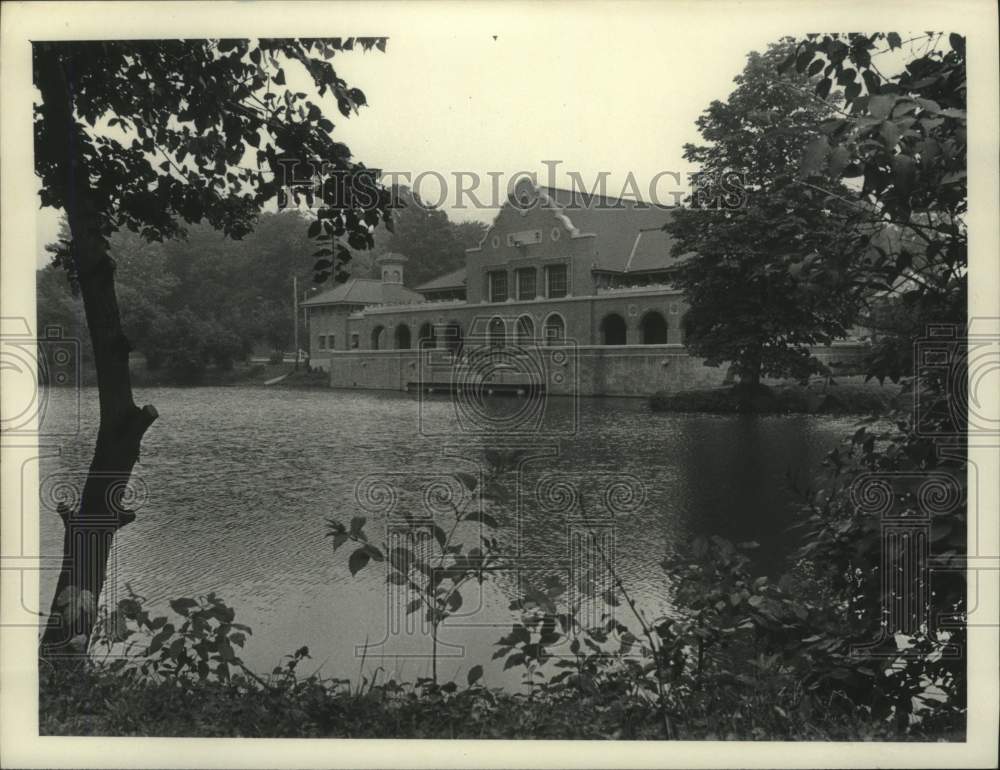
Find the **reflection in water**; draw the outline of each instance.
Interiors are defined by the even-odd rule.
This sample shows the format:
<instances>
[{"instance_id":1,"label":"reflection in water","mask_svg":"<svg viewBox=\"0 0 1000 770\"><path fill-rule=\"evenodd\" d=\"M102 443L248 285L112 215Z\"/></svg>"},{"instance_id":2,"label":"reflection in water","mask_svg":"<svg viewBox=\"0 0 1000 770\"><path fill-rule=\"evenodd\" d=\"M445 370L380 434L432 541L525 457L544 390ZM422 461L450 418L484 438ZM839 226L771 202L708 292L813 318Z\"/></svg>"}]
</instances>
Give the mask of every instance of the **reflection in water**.
<instances>
[{"instance_id":1,"label":"reflection in water","mask_svg":"<svg viewBox=\"0 0 1000 770\"><path fill-rule=\"evenodd\" d=\"M384 641L389 621L383 573L378 566L351 578L346 567L347 548L333 556L326 536L326 517L369 516L368 533L381 542L386 516L366 511L355 495L356 482L374 473L413 493L429 478L461 469L475 472L483 439L455 429L472 430L447 396L421 402L409 395L349 391L198 388L142 391L141 402L154 402L162 415L147 435L137 470L150 494L136 521L117 536L109 588L121 593L127 583L153 605L164 606L167 599L216 591L254 631L245 656L250 665L269 671L279 657L306 643L325 673L356 677L360 661L355 646L369 645L367 660L407 679L427 674L427 659L412 656L430 650L422 634ZM519 574L528 583L567 568L573 527L582 516L613 527L615 563L621 577L651 618L668 611L668 584L659 563L694 533L717 533L732 539L760 541L763 564L781 555L790 545L785 531L797 508L785 478L790 471L804 477L849 428L850 419L651 414L642 400L551 399L533 433L501 434L508 443L530 447L538 455L509 484L518 484L517 509L502 512L501 541L519 556L512 569L466 592L460 625L445 631L441 676L460 676L473 664L490 662L494 642L513 619L507 608ZM78 478L89 462L96 425L96 391L83 392L80 434L63 441L61 455L41 461L43 486L65 475ZM73 424L75 400L68 391L53 390L43 429ZM60 521L43 498L41 528L43 555L61 554ZM44 572L40 601L47 604L56 575ZM493 683L512 682L496 662L486 676ZM508 400L485 406L508 415L515 405ZM577 493L569 503L551 492L553 487Z\"/></svg>"}]
</instances>

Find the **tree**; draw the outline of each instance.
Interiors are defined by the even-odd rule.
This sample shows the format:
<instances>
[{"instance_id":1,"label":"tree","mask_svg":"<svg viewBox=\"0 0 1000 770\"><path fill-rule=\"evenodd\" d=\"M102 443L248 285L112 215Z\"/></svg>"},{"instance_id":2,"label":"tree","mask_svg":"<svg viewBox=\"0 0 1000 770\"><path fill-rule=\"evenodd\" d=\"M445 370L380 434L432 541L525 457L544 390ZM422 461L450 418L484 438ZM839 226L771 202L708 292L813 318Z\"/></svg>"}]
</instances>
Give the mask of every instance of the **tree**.
<instances>
[{"instance_id":1,"label":"tree","mask_svg":"<svg viewBox=\"0 0 1000 770\"><path fill-rule=\"evenodd\" d=\"M849 265L856 257L860 237L842 226L844 202L832 200L819 207L805 195L795 176L803 149L834 110L807 90L810 75L775 76L776 65L787 56L790 42L773 44L764 54L751 53L744 71L736 79L737 88L725 102L714 101L696 123L706 145L686 145L684 158L699 165L701 185L665 227L674 240L673 254L685 257L676 270L673 282L684 290L690 309L683 320L686 345L713 366L730 361L742 381L756 386L763 375L805 377L824 368L810 353L810 347L844 337L854 318L854 288L846 279ZM740 200L723 198L727 183L731 192L743 188Z\"/></svg>"},{"instance_id":2,"label":"tree","mask_svg":"<svg viewBox=\"0 0 1000 770\"><path fill-rule=\"evenodd\" d=\"M854 263L851 279L880 301L883 333L867 366L867 377L900 381L916 409L898 409L885 429L875 424L857 430L847 449L831 453L822 501L813 507L802 555L830 568L839 596L868 631L888 636L876 656L843 655L858 670L876 660L885 674L875 684L888 693L899 731L907 729L914 699L925 701L924 724L935 718L952 731L964 729L967 669L964 655L967 607L965 571L968 504L967 436L971 395L965 389L972 352L963 332L967 319L967 133L965 39L957 34L923 33L906 40L891 33L809 36L799 41L783 67L824 74L814 88L825 99L834 80L845 87L843 104L810 145L801 170L804 181L826 199L840 179L854 180L845 226L862 225L869 234L868 258ZM913 519L925 516L929 522L929 554L934 560L933 590L924 595L912 577L887 586L880 569L906 560L905 545L882 536L885 514L873 511L858 491L866 481L880 485L891 505ZM934 341L947 355L934 361L913 356L930 324L951 326L949 338L940 327ZM914 481L950 491L946 506L913 494ZM889 620L911 628L907 644L897 648ZM927 681L939 689L938 699L927 699Z\"/></svg>"},{"instance_id":3,"label":"tree","mask_svg":"<svg viewBox=\"0 0 1000 770\"><path fill-rule=\"evenodd\" d=\"M373 172L352 160L349 149L331 137L334 124L307 94L287 87L285 66L303 67L320 98L330 95L345 118L365 104L364 94L341 79L330 62L339 51L385 49L385 38L41 42L33 44L33 82L40 96L34 115L35 161L42 205L64 210L71 238L55 256L80 291L92 344L99 391L100 419L95 451L78 505L65 512L63 560L49 619L42 638L42 651L56 651L77 635L89 638L114 533L136 517L121 502L145 433L159 414L152 405L136 406L129 377L129 342L123 330L115 286L115 265L108 243L114 231L125 228L152 242L184 233L184 223L204 221L234 238L247 234L264 204L276 197L286 205L308 204L316 214L307 234L321 243L314 268L317 280L343 276L351 247L361 249L372 246L371 230L388 212L388 194L375 183ZM310 181L297 184L301 171L288 180L293 163L313 165Z\"/></svg>"},{"instance_id":4,"label":"tree","mask_svg":"<svg viewBox=\"0 0 1000 770\"><path fill-rule=\"evenodd\" d=\"M895 333L883 335L872 358L871 375L896 380L913 371L913 341L927 322L964 324L966 317L967 232L964 218L967 208L967 135L965 39L957 34L946 35L929 31L904 41L898 33L810 36L800 41L781 67L824 74L815 85L816 94L825 98L834 80L844 87L843 108L824 124L805 155L801 173L811 189L829 197L831 187L846 178L860 184L844 226L862 225L869 233L870 259L854 264L856 280L882 301L901 305L894 314L897 319L911 318L915 323L895 326ZM899 72L887 77L875 59L886 54L904 58Z\"/></svg>"}]
</instances>

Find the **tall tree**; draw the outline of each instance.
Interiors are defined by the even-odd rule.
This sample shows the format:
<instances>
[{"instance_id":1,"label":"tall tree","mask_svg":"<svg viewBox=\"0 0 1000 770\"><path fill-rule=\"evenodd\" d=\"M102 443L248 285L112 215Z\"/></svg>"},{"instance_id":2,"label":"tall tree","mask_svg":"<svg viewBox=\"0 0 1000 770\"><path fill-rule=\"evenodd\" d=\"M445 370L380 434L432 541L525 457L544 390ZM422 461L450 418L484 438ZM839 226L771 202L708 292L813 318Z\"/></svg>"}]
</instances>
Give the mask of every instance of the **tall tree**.
<instances>
[{"instance_id":1,"label":"tall tree","mask_svg":"<svg viewBox=\"0 0 1000 770\"><path fill-rule=\"evenodd\" d=\"M145 432L159 415L153 405L136 406L129 377L129 344L122 327L108 238L124 227L153 242L182 233L184 224L203 221L237 239L249 231L263 205L277 196L285 203L309 203L317 214L308 235L321 242L315 267L319 281L343 273L350 249L372 246L371 231L387 211L389 200L368 169L352 160L349 149L331 137L334 124L308 94L287 87L285 67L303 67L320 100L329 95L345 118L365 103L364 95L339 77L330 62L337 53L354 49L385 49L385 38L41 42L33 44L33 80L40 96L34 115L35 161L42 205L64 210L71 239L56 256L80 290L93 349L99 392L100 419L94 456L77 506L65 512L63 561L42 643L42 652L56 652L76 636L90 637L96 604L105 580L108 554L115 532L136 517L122 502ZM312 163L311 176L293 168L294 164Z\"/></svg>"},{"instance_id":2,"label":"tall tree","mask_svg":"<svg viewBox=\"0 0 1000 770\"><path fill-rule=\"evenodd\" d=\"M822 369L809 348L845 336L854 316L853 288L846 279L848 265L856 257L859 238L844 229L837 211L847 205L833 198L817 206L796 179L802 151L834 110L811 92L810 75L793 72L778 78L775 70L793 44L787 41L771 46L764 54L752 53L727 102L714 101L696 123L706 144L685 146L685 158L699 166L699 187L666 227L675 241L674 255L686 256L676 271L675 283L684 289L690 309L684 320L686 345L713 366L730 361L742 381L756 386L763 375L804 377Z\"/></svg>"}]
</instances>

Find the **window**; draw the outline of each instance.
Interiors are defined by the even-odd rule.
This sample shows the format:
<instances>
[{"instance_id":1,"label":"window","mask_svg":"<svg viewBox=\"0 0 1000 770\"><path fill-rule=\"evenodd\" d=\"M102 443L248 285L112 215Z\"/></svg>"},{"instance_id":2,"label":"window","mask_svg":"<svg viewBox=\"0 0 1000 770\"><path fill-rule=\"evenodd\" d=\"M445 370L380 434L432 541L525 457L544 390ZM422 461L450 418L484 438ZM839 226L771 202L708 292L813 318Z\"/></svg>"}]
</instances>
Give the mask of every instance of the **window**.
<instances>
[{"instance_id":1,"label":"window","mask_svg":"<svg viewBox=\"0 0 1000 770\"><path fill-rule=\"evenodd\" d=\"M326 350L326 335L319 335L318 340L318 344L319 350Z\"/></svg>"},{"instance_id":2,"label":"window","mask_svg":"<svg viewBox=\"0 0 1000 770\"><path fill-rule=\"evenodd\" d=\"M384 345L383 342L383 338L385 330L383 326L379 325L372 330L371 337L371 344L370 348L373 350L378 350L383 349Z\"/></svg>"},{"instance_id":3,"label":"window","mask_svg":"<svg viewBox=\"0 0 1000 770\"><path fill-rule=\"evenodd\" d=\"M651 311L644 315L641 321L641 328L642 344L666 344L668 337L666 320L660 312Z\"/></svg>"},{"instance_id":4,"label":"window","mask_svg":"<svg viewBox=\"0 0 1000 770\"><path fill-rule=\"evenodd\" d=\"M546 268L547 298L560 298L567 296L567 272L566 265L551 265Z\"/></svg>"},{"instance_id":5,"label":"window","mask_svg":"<svg viewBox=\"0 0 1000 770\"><path fill-rule=\"evenodd\" d=\"M494 271L489 273L489 296L491 302L505 302L508 298L507 276L506 271Z\"/></svg>"},{"instance_id":6,"label":"window","mask_svg":"<svg viewBox=\"0 0 1000 770\"><path fill-rule=\"evenodd\" d=\"M329 335L327 339L328 350L335 350L335 335Z\"/></svg>"},{"instance_id":7,"label":"window","mask_svg":"<svg viewBox=\"0 0 1000 770\"><path fill-rule=\"evenodd\" d=\"M623 345L627 344L627 326L623 317L616 313L611 313L604 318L601 323L601 345Z\"/></svg>"},{"instance_id":8,"label":"window","mask_svg":"<svg viewBox=\"0 0 1000 770\"><path fill-rule=\"evenodd\" d=\"M563 318L557 313L552 313L546 320L544 326L544 336L546 344L551 345L555 345L559 344L565 340L565 323Z\"/></svg>"},{"instance_id":9,"label":"window","mask_svg":"<svg viewBox=\"0 0 1000 770\"><path fill-rule=\"evenodd\" d=\"M499 317L495 317L489 322L488 333L488 342L491 347L501 347L505 344L506 330L506 325L503 319Z\"/></svg>"},{"instance_id":10,"label":"window","mask_svg":"<svg viewBox=\"0 0 1000 770\"><path fill-rule=\"evenodd\" d=\"M411 335L409 327L404 324L399 324L396 328L394 333L395 349L402 350L408 350L411 346Z\"/></svg>"},{"instance_id":11,"label":"window","mask_svg":"<svg viewBox=\"0 0 1000 770\"><path fill-rule=\"evenodd\" d=\"M522 268L516 270L517 286L517 298L520 300L528 300L536 298L536 268Z\"/></svg>"},{"instance_id":12,"label":"window","mask_svg":"<svg viewBox=\"0 0 1000 770\"><path fill-rule=\"evenodd\" d=\"M435 335L433 326L430 322L426 322L421 325L418 334L418 342L423 347L434 347Z\"/></svg>"},{"instance_id":13,"label":"window","mask_svg":"<svg viewBox=\"0 0 1000 770\"><path fill-rule=\"evenodd\" d=\"M525 344L532 342L534 335L534 322L530 316L525 315L517 318L515 329L515 338L518 343Z\"/></svg>"},{"instance_id":14,"label":"window","mask_svg":"<svg viewBox=\"0 0 1000 770\"><path fill-rule=\"evenodd\" d=\"M360 344L360 335L357 333L352 333L351 336L351 346L350 344L351 349L358 349Z\"/></svg>"}]
</instances>

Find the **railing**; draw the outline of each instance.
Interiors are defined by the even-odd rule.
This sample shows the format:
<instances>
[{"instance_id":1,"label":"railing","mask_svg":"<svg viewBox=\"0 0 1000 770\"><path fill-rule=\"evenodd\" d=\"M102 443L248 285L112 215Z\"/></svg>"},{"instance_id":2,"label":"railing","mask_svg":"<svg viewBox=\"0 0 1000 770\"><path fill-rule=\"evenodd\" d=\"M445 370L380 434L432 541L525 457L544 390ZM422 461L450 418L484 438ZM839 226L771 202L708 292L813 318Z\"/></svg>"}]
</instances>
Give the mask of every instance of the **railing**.
<instances>
[{"instance_id":1,"label":"railing","mask_svg":"<svg viewBox=\"0 0 1000 770\"><path fill-rule=\"evenodd\" d=\"M609 287L599 287L596 292L599 295L625 293L638 293L648 291L680 291L670 284L650 284L639 286Z\"/></svg>"}]
</instances>

